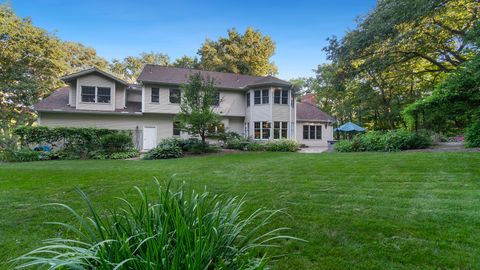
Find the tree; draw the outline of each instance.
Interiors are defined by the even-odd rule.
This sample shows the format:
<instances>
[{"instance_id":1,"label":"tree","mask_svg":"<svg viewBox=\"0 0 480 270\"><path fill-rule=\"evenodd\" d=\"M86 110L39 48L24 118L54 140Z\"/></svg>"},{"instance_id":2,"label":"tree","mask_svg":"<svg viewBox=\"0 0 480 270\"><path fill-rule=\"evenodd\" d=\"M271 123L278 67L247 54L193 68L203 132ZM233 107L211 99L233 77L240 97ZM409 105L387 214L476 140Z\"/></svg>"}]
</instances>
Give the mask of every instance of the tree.
<instances>
[{"instance_id":1,"label":"tree","mask_svg":"<svg viewBox=\"0 0 480 270\"><path fill-rule=\"evenodd\" d=\"M62 46L65 53L65 59L68 69L67 73L71 73L94 67L104 70L108 70L108 61L101 57L97 55L95 49L91 47L87 47L80 43L65 41L67 42L62 42Z\"/></svg>"},{"instance_id":2,"label":"tree","mask_svg":"<svg viewBox=\"0 0 480 270\"><path fill-rule=\"evenodd\" d=\"M215 103L215 99L218 92L214 85L214 80L207 77L203 77L199 71L190 75L189 76L189 80L187 84L182 85L181 89L183 90L180 108L182 108L176 119L179 121L181 129L195 136L200 136L203 146L205 144L208 131L210 126L218 126L220 122L220 117L213 109Z\"/></svg>"},{"instance_id":3,"label":"tree","mask_svg":"<svg viewBox=\"0 0 480 270\"><path fill-rule=\"evenodd\" d=\"M216 42L208 39L202 45L198 52L202 69L216 71L229 72L241 74L263 76L277 74L277 66L269 60L275 52L275 44L269 36L265 36L259 31L249 27L243 35L239 34L235 28L228 30L228 37L220 37Z\"/></svg>"},{"instance_id":4,"label":"tree","mask_svg":"<svg viewBox=\"0 0 480 270\"><path fill-rule=\"evenodd\" d=\"M128 82L135 83L143 68L147 64L151 64L167 66L169 65L170 59L168 55L162 53L148 52L150 53L142 52L139 57L133 56L129 56L121 60L117 59L113 59L110 65L110 70L112 73Z\"/></svg>"},{"instance_id":5,"label":"tree","mask_svg":"<svg viewBox=\"0 0 480 270\"><path fill-rule=\"evenodd\" d=\"M185 68L196 69L200 68L200 64L197 58L193 58L186 55L176 59L172 64L172 66L181 68Z\"/></svg>"},{"instance_id":6,"label":"tree","mask_svg":"<svg viewBox=\"0 0 480 270\"><path fill-rule=\"evenodd\" d=\"M30 109L38 100L60 86L59 75L63 73L67 68L61 42L54 36L40 28L33 26L31 20L17 17L9 5L1 4L0 9L0 122L0 140L5 142L11 139L13 129L18 126L31 125L35 119L35 115Z\"/></svg>"}]
</instances>

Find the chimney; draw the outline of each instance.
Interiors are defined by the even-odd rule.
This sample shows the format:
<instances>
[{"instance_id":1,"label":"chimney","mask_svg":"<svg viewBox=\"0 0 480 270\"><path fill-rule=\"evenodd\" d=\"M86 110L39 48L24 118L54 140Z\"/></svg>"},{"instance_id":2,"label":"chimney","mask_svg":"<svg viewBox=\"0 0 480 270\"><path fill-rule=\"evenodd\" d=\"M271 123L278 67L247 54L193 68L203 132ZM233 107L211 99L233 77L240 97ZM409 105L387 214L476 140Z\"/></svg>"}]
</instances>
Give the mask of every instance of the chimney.
<instances>
[{"instance_id":1,"label":"chimney","mask_svg":"<svg viewBox=\"0 0 480 270\"><path fill-rule=\"evenodd\" d=\"M312 93L307 93L301 97L301 102L303 103L307 103L313 105L317 105L317 99L316 94Z\"/></svg>"}]
</instances>

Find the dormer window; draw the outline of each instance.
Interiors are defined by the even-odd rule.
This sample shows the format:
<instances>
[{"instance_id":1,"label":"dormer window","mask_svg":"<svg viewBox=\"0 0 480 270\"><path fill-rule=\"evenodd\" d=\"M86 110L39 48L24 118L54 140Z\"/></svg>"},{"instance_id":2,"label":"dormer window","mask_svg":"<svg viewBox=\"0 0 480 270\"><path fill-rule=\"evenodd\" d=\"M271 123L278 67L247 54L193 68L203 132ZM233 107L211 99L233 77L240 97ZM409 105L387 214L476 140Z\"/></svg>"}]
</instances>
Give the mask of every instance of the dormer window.
<instances>
[{"instance_id":1,"label":"dormer window","mask_svg":"<svg viewBox=\"0 0 480 270\"><path fill-rule=\"evenodd\" d=\"M111 101L111 88L107 87L84 86L83 86L81 88L81 101L87 103L110 103Z\"/></svg>"}]
</instances>

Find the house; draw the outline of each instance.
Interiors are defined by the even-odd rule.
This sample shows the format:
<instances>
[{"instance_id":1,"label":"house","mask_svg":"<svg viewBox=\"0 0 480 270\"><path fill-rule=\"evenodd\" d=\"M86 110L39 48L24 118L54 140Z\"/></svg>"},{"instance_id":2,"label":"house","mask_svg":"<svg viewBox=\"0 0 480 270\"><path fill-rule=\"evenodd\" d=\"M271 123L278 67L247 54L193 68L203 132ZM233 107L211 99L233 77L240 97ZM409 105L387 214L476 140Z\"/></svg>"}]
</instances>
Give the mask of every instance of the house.
<instances>
[{"instance_id":1,"label":"house","mask_svg":"<svg viewBox=\"0 0 480 270\"><path fill-rule=\"evenodd\" d=\"M139 84L130 84L104 71L94 68L67 75L61 78L66 86L57 90L34 106L38 114L38 121L40 125L52 127L62 126L77 127L92 127L127 130L131 131L134 135L136 146L142 150L148 150L154 147L164 138L175 136L189 137L179 130L174 117L179 112L182 93L180 86L188 81L188 76L194 72L198 72L213 79L218 90L218 105L213 109L221 115L223 125L226 130L235 132L256 140L292 139L307 146L327 146L327 141L333 139L333 118L318 109L312 100L295 101L295 91L289 82L270 76L251 76L220 72L216 72L152 65L146 65L137 80Z\"/></svg>"}]
</instances>

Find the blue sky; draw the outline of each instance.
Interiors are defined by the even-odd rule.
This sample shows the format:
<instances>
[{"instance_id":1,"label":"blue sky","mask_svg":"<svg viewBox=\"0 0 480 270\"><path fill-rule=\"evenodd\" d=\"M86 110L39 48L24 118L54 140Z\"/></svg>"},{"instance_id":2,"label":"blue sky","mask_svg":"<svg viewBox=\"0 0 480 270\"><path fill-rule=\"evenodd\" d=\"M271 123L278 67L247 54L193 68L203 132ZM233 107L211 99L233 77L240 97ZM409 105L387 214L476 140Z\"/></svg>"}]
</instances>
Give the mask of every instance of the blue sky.
<instances>
[{"instance_id":1,"label":"blue sky","mask_svg":"<svg viewBox=\"0 0 480 270\"><path fill-rule=\"evenodd\" d=\"M30 17L35 25L53 32L62 39L79 42L95 48L98 54L106 59L121 58L130 55L137 55L143 51L151 51L167 53L172 60L183 55L195 56L198 49L206 38L215 39L226 34L227 29L234 27L243 32L249 25L272 37L276 44L276 53L272 60L278 65L280 78L289 79L296 77L313 75L312 70L319 64L325 62L325 53L321 50L326 44L326 38L333 35L342 36L346 30L354 28L356 18L365 14L375 6L376 0L339 0L293 1L171 1L158 0L154 1L112 1L92 0L72 1L50 0L10 0L9 2L19 16Z\"/></svg>"}]
</instances>

